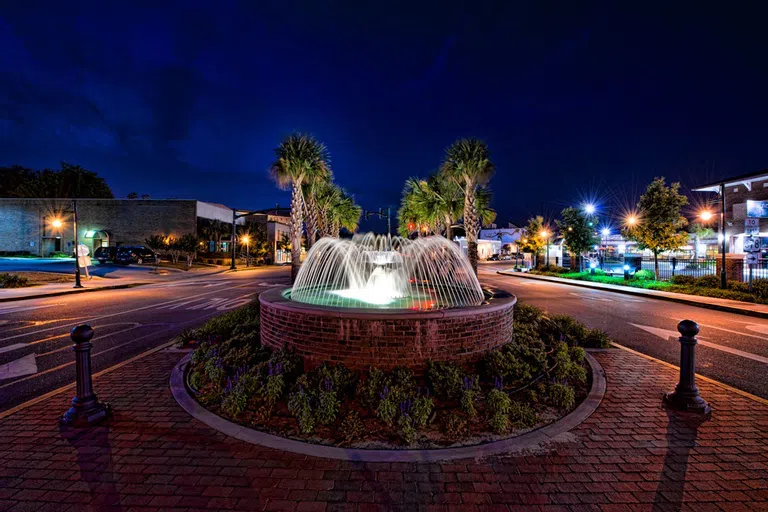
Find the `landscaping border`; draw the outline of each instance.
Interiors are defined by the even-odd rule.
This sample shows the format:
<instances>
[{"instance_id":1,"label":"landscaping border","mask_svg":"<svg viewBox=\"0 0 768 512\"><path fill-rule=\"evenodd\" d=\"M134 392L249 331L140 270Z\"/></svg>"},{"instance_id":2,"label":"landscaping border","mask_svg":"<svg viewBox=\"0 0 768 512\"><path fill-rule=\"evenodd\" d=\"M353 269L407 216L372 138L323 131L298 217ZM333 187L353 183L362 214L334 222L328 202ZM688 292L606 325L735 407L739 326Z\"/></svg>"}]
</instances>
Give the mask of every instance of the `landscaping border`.
<instances>
[{"instance_id":1,"label":"landscaping border","mask_svg":"<svg viewBox=\"0 0 768 512\"><path fill-rule=\"evenodd\" d=\"M605 394L606 388L605 372L597 360L587 352L586 359L591 369L592 383L588 396L577 408L559 420L518 436L503 440L482 444L455 448L386 450L378 449L355 449L315 444L290 439L270 434L246 427L227 420L213 413L202 406L192 397L185 383L185 370L191 358L191 353L186 355L175 365L170 377L170 389L177 402L188 414L217 431L245 442L270 448L309 456L357 462L430 462L480 457L519 451L553 441L557 441L556 437L569 431L584 421L597 409Z\"/></svg>"},{"instance_id":2,"label":"landscaping border","mask_svg":"<svg viewBox=\"0 0 768 512\"><path fill-rule=\"evenodd\" d=\"M696 307L761 318L768 319L768 312L761 311L735 306L700 301L683 297L679 297L661 294L667 294L686 295L675 292L667 292L660 290L648 290L618 285L599 283L574 279L561 278L501 270L495 274L532 280L536 280L586 288L647 298L679 303ZM717 300L733 300L705 296L689 295L693 297L706 298ZM765 306L764 304L741 302L746 305Z\"/></svg>"}]
</instances>

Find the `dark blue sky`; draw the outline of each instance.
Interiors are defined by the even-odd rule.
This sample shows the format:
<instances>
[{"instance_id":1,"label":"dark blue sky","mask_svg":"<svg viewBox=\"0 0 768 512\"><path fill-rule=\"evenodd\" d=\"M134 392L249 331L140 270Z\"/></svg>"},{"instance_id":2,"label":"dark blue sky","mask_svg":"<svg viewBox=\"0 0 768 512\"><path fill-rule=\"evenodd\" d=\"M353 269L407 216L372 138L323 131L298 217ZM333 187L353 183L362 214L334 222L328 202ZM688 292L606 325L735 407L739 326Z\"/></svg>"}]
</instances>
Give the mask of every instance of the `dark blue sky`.
<instances>
[{"instance_id":1,"label":"dark blue sky","mask_svg":"<svg viewBox=\"0 0 768 512\"><path fill-rule=\"evenodd\" d=\"M0 165L16 163L32 167L55 166L62 159L104 174L118 197L133 191L159 197L194 197L249 209L287 203L287 195L273 187L266 174L277 142L292 130L310 131L329 146L337 179L366 209L397 204L404 179L413 175L425 175L439 166L445 146L459 136L476 136L488 141L498 170L492 182L500 222L522 221L533 213L552 214L586 196L627 202L657 174L681 180L689 187L710 179L768 168L768 106L765 26L768 13L761 2L604 2L348 2L344 1L217 2L104 2L3 2L0 6Z\"/></svg>"}]
</instances>

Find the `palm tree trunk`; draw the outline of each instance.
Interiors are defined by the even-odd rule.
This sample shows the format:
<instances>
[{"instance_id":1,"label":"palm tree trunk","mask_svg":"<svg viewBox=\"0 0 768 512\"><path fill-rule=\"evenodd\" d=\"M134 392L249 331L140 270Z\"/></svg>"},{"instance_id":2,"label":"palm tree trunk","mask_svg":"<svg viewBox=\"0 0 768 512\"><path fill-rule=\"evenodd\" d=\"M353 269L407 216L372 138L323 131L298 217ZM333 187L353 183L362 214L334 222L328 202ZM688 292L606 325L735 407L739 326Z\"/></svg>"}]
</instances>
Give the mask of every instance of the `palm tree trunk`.
<instances>
[{"instance_id":1,"label":"palm tree trunk","mask_svg":"<svg viewBox=\"0 0 768 512\"><path fill-rule=\"evenodd\" d=\"M303 219L301 186L294 182L292 189L290 221L291 247L291 283L295 282L296 277L299 271L301 263L300 259L301 255L301 240Z\"/></svg>"},{"instance_id":2,"label":"palm tree trunk","mask_svg":"<svg viewBox=\"0 0 768 512\"><path fill-rule=\"evenodd\" d=\"M310 191L307 197L303 199L306 207L307 246L308 251L313 245L317 239L318 219L319 217L317 205L314 197Z\"/></svg>"},{"instance_id":3,"label":"palm tree trunk","mask_svg":"<svg viewBox=\"0 0 768 512\"><path fill-rule=\"evenodd\" d=\"M468 257L474 272L477 276L478 249L477 240L477 214L475 198L475 184L468 185L465 190L464 221L465 233L467 244Z\"/></svg>"},{"instance_id":4,"label":"palm tree trunk","mask_svg":"<svg viewBox=\"0 0 768 512\"><path fill-rule=\"evenodd\" d=\"M338 239L340 235L340 223L336 220L332 220L331 236L334 238Z\"/></svg>"},{"instance_id":5,"label":"palm tree trunk","mask_svg":"<svg viewBox=\"0 0 768 512\"><path fill-rule=\"evenodd\" d=\"M452 238L452 232L451 223L452 225L451 219L447 218L444 223L445 231L445 237L449 240L453 239Z\"/></svg>"}]
</instances>

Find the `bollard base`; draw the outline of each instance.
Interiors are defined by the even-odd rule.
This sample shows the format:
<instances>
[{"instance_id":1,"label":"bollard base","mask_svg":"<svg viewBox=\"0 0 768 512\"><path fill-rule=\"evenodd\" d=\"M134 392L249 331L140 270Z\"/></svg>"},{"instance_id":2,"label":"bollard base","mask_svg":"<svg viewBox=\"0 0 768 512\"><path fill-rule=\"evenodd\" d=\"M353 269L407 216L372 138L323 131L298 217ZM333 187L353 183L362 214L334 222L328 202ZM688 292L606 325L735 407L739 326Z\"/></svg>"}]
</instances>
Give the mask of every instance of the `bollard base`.
<instances>
[{"instance_id":1,"label":"bollard base","mask_svg":"<svg viewBox=\"0 0 768 512\"><path fill-rule=\"evenodd\" d=\"M60 417L59 424L76 427L84 427L96 425L107 419L112 414L111 405L105 402L101 402L95 399L87 403L79 403L75 397L71 408Z\"/></svg>"},{"instance_id":2,"label":"bollard base","mask_svg":"<svg viewBox=\"0 0 768 512\"><path fill-rule=\"evenodd\" d=\"M681 412L687 412L707 417L711 416L712 410L710 405L698 394L694 395L678 393L677 391L670 393L663 393L663 404Z\"/></svg>"}]
</instances>

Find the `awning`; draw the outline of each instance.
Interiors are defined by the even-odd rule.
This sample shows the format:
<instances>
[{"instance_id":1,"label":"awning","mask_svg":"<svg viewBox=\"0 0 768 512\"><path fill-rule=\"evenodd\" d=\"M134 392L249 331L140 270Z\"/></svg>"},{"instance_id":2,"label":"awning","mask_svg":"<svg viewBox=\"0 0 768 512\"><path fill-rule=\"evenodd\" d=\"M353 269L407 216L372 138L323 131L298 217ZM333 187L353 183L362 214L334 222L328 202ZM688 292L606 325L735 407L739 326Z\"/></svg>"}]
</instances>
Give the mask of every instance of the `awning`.
<instances>
[{"instance_id":1,"label":"awning","mask_svg":"<svg viewBox=\"0 0 768 512\"><path fill-rule=\"evenodd\" d=\"M751 183L755 181L764 181L768 180L768 170L763 170L758 172L730 178L713 183L694 188L691 190L699 192L719 192L722 185L729 187L743 185L751 192Z\"/></svg>"},{"instance_id":2,"label":"awning","mask_svg":"<svg viewBox=\"0 0 768 512\"><path fill-rule=\"evenodd\" d=\"M101 239L111 239L109 232L105 230L89 230L85 232L84 238L92 239L96 238Z\"/></svg>"}]
</instances>

